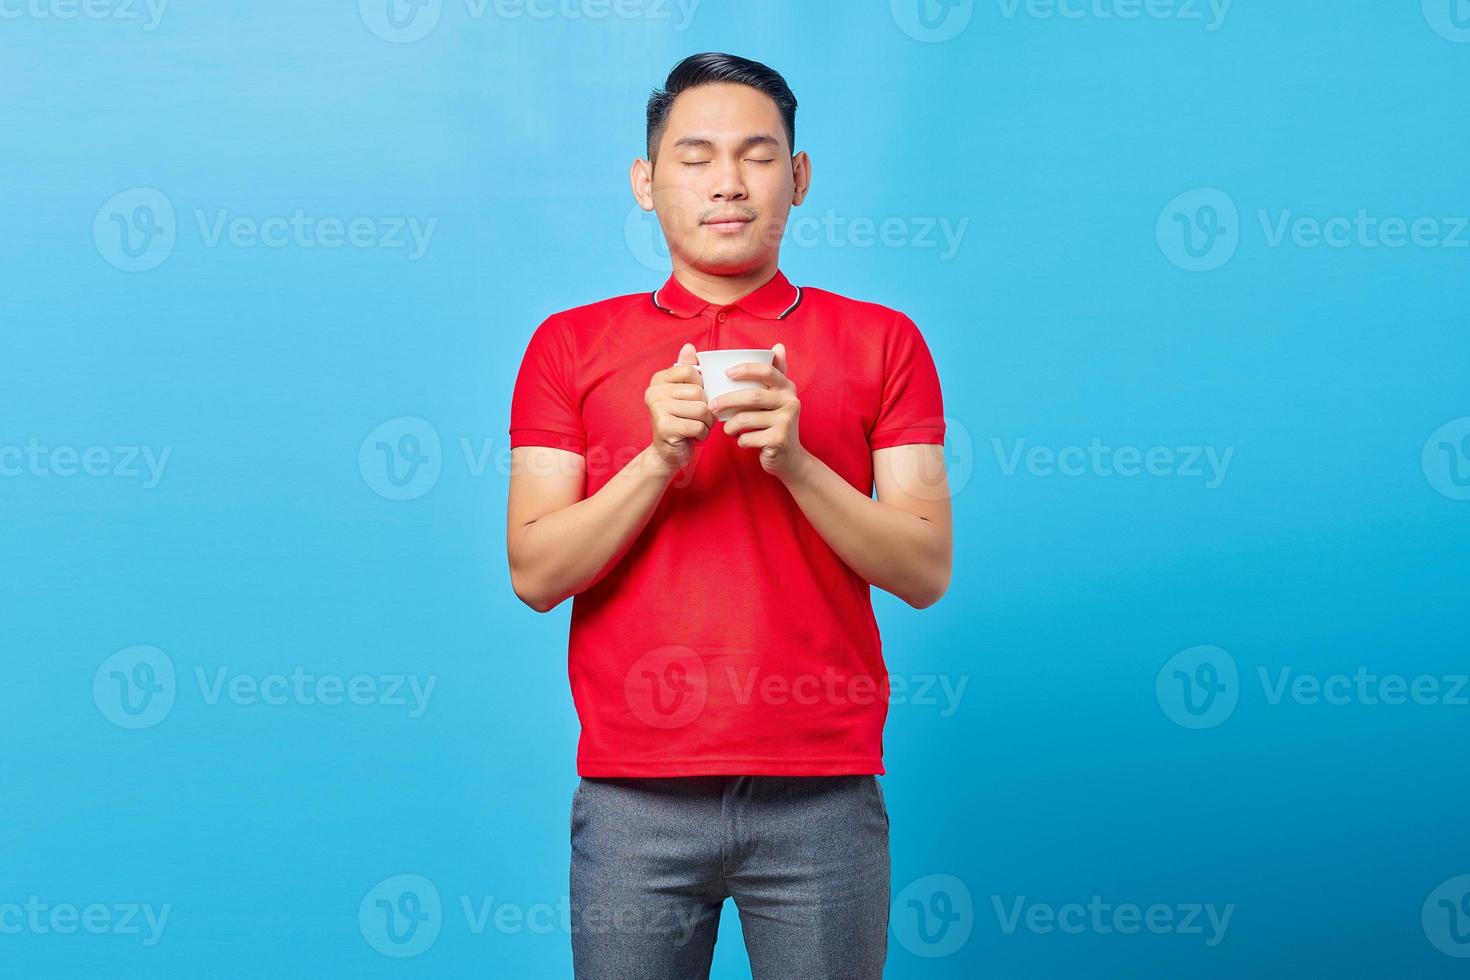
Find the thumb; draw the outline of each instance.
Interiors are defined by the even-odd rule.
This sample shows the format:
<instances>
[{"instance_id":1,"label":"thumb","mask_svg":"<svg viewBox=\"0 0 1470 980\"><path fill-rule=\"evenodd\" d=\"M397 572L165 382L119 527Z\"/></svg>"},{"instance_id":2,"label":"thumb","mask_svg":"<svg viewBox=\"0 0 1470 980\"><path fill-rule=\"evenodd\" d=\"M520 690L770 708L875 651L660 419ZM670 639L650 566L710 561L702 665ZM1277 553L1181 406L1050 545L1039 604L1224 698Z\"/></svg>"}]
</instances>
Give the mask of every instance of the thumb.
<instances>
[{"instance_id":1,"label":"thumb","mask_svg":"<svg viewBox=\"0 0 1470 980\"><path fill-rule=\"evenodd\" d=\"M778 343L773 346L773 367L783 374L788 374L786 350L783 343Z\"/></svg>"},{"instance_id":2,"label":"thumb","mask_svg":"<svg viewBox=\"0 0 1470 980\"><path fill-rule=\"evenodd\" d=\"M695 355L695 346L690 342L686 342L681 348L676 363L693 365L698 363Z\"/></svg>"}]
</instances>

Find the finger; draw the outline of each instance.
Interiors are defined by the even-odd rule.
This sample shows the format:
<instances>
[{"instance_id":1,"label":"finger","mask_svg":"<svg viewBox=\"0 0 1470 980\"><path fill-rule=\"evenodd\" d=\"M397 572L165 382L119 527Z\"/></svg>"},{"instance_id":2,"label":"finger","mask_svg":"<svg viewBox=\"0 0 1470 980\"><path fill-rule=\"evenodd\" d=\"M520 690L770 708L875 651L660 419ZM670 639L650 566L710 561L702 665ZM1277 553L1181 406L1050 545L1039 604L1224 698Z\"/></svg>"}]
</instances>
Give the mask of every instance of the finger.
<instances>
[{"instance_id":1,"label":"finger","mask_svg":"<svg viewBox=\"0 0 1470 980\"><path fill-rule=\"evenodd\" d=\"M694 345L690 342L686 342L680 349L676 362L682 364L697 364L696 353Z\"/></svg>"},{"instance_id":2,"label":"finger","mask_svg":"<svg viewBox=\"0 0 1470 980\"><path fill-rule=\"evenodd\" d=\"M771 443L772 437L767 429L757 429L740 434L737 440L737 445L744 448L762 448Z\"/></svg>"},{"instance_id":3,"label":"finger","mask_svg":"<svg viewBox=\"0 0 1470 980\"><path fill-rule=\"evenodd\" d=\"M715 417L706 403L700 400L672 399L658 404L659 409L674 417L704 420L712 423Z\"/></svg>"},{"instance_id":4,"label":"finger","mask_svg":"<svg viewBox=\"0 0 1470 980\"><path fill-rule=\"evenodd\" d=\"M786 350L783 343L778 343L773 346L774 357L773 358L773 364L777 371L784 375L788 374Z\"/></svg>"},{"instance_id":5,"label":"finger","mask_svg":"<svg viewBox=\"0 0 1470 980\"><path fill-rule=\"evenodd\" d=\"M676 417L672 417L666 421L664 429L666 435L687 439L702 440L708 436L711 427L700 420Z\"/></svg>"},{"instance_id":6,"label":"finger","mask_svg":"<svg viewBox=\"0 0 1470 980\"><path fill-rule=\"evenodd\" d=\"M771 387L782 387L789 383L783 373L776 369L774 365L769 365L758 362L744 362L733 366L727 370L727 377L738 380L753 380Z\"/></svg>"},{"instance_id":7,"label":"finger","mask_svg":"<svg viewBox=\"0 0 1470 980\"><path fill-rule=\"evenodd\" d=\"M668 382L655 386L652 393L654 399L668 398L682 400L705 401L705 392L703 386L697 383L680 383Z\"/></svg>"},{"instance_id":8,"label":"finger","mask_svg":"<svg viewBox=\"0 0 1470 980\"><path fill-rule=\"evenodd\" d=\"M757 431L769 428L776 423L776 417L774 412L748 411L736 413L723 422L726 434L732 434L743 431Z\"/></svg>"},{"instance_id":9,"label":"finger","mask_svg":"<svg viewBox=\"0 0 1470 980\"><path fill-rule=\"evenodd\" d=\"M779 407L780 393L769 389L739 389L717 397L711 404L712 409L716 411L727 409L756 409L767 410Z\"/></svg>"},{"instance_id":10,"label":"finger","mask_svg":"<svg viewBox=\"0 0 1470 980\"><path fill-rule=\"evenodd\" d=\"M651 385L674 383L683 383L702 384L702 377L695 365L687 364L681 362L655 373L651 380Z\"/></svg>"}]
</instances>

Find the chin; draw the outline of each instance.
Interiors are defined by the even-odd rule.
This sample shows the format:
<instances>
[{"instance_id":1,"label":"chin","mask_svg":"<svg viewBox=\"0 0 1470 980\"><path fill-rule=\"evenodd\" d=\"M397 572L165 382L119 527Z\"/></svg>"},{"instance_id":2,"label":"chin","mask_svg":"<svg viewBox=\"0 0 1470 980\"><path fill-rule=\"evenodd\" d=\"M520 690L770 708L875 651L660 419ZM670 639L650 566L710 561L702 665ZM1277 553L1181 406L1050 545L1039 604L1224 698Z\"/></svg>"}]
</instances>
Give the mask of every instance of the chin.
<instances>
[{"instance_id":1,"label":"chin","mask_svg":"<svg viewBox=\"0 0 1470 980\"><path fill-rule=\"evenodd\" d=\"M701 271L717 275L739 275L757 268L761 265L764 258L763 253L747 248L741 249L720 249L708 250L688 257L688 264Z\"/></svg>"},{"instance_id":2,"label":"chin","mask_svg":"<svg viewBox=\"0 0 1470 980\"><path fill-rule=\"evenodd\" d=\"M694 267L715 274L737 274L759 267L767 254L753 241L715 241L707 240L691 243L695 246L685 253L688 263Z\"/></svg>"}]
</instances>

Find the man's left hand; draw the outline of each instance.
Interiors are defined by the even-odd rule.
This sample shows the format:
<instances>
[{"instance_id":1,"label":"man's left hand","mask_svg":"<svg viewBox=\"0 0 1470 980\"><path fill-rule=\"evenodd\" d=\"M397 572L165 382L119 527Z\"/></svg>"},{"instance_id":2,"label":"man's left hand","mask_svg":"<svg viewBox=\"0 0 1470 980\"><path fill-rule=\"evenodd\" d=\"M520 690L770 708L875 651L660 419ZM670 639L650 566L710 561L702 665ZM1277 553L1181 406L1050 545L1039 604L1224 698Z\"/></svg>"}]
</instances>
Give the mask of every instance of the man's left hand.
<instances>
[{"instance_id":1,"label":"man's left hand","mask_svg":"<svg viewBox=\"0 0 1470 980\"><path fill-rule=\"evenodd\" d=\"M723 423L725 434L738 436L737 443L740 447L760 448L760 462L765 472L785 480L796 474L807 461L807 454L799 439L800 404L794 384L786 375L787 363L784 344L774 344L773 365L750 362L737 365L727 371L728 377L738 380L753 380L765 387L736 390L719 397L710 404L710 410L737 409L736 413Z\"/></svg>"}]
</instances>

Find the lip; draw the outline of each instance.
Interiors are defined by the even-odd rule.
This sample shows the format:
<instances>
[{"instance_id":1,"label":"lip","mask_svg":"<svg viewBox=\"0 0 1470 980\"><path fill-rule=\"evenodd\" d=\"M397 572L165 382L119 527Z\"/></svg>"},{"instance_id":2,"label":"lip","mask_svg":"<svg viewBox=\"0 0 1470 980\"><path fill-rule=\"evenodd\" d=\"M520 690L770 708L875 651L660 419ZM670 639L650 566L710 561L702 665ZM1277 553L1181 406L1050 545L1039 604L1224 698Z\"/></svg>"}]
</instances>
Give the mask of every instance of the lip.
<instances>
[{"instance_id":1,"label":"lip","mask_svg":"<svg viewBox=\"0 0 1470 980\"><path fill-rule=\"evenodd\" d=\"M704 222L705 226L719 233L726 234L738 233L754 219L732 216Z\"/></svg>"}]
</instances>

